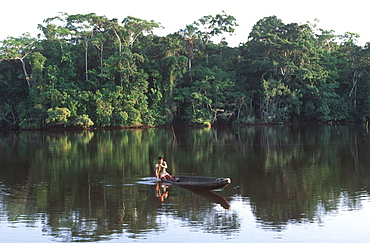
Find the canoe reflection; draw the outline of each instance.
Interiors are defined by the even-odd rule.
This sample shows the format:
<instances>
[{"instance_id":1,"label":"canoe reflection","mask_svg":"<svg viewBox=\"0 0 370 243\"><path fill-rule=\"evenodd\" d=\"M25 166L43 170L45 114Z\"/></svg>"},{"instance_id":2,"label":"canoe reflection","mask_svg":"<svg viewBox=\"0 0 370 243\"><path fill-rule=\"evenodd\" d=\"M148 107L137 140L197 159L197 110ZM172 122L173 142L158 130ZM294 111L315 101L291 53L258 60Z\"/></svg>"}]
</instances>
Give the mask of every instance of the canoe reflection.
<instances>
[{"instance_id":1,"label":"canoe reflection","mask_svg":"<svg viewBox=\"0 0 370 243\"><path fill-rule=\"evenodd\" d=\"M213 191L198 189L185 189L187 190L198 196L202 197L212 202L219 204L224 208L229 210L231 208L227 200L222 196Z\"/></svg>"},{"instance_id":2,"label":"canoe reflection","mask_svg":"<svg viewBox=\"0 0 370 243\"><path fill-rule=\"evenodd\" d=\"M230 206L228 202L224 197L217 193L213 191L200 189L193 189L183 188L183 189L188 191L195 195L203 198L209 201L214 203L219 204L224 208L230 210ZM159 198L160 202L164 202L164 200L168 197L169 191L168 193L167 189L170 185L166 183L160 182L156 182L156 196Z\"/></svg>"}]
</instances>

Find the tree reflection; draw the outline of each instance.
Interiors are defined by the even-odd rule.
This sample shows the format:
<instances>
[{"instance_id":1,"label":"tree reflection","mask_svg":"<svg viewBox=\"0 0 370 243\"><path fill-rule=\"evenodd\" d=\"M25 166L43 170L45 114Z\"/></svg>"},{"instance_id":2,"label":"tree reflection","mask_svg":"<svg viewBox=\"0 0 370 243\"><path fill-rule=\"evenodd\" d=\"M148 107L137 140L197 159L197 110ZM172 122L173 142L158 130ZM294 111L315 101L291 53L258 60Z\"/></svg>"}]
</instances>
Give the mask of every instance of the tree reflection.
<instances>
[{"instance_id":1,"label":"tree reflection","mask_svg":"<svg viewBox=\"0 0 370 243\"><path fill-rule=\"evenodd\" d=\"M364 141L359 142L358 135L361 131L355 127L329 127L321 126L312 129L298 130L293 127L294 133L287 133L286 127L263 132L268 133L260 137L264 140L263 145L255 149L255 154L262 154L261 158L257 158L246 170L247 183L241 186L242 194L249 197L253 212L259 222L266 228L279 230L287 224L293 222L318 221L320 213L338 210L344 197L349 210L361 208L360 196L364 193L362 189L365 185L361 182L369 171L367 156L361 157L352 151L362 151L364 155L369 153L366 149L368 142ZM357 169L361 163L361 170ZM271 132L276 134L269 134Z\"/></svg>"},{"instance_id":2,"label":"tree reflection","mask_svg":"<svg viewBox=\"0 0 370 243\"><path fill-rule=\"evenodd\" d=\"M361 208L361 196L370 194L367 190L370 186L369 174L370 140L362 126L346 126L291 127L287 126L266 127L262 126L249 127L199 129L175 128L176 140L171 129L125 130L45 133L41 132L24 132L17 134L1 134L0 151L2 157L0 164L0 193L1 214L6 214L9 221L20 222L25 220L31 225L38 221L42 222L44 232L55 237L63 237L68 241L89 241L108 240L123 234L133 238L144 236L154 231L165 231L164 222L157 220L163 215L182 220L187 226L200 228L208 232L228 235L240 229L240 219L237 211L227 211L228 199L240 195L249 202L256 220L269 229L280 230L291 222L318 222L323 214L346 207L350 210ZM223 191L221 199L214 195L205 196L178 188L167 189L159 184L135 184L138 179L154 175L153 166L158 155L165 155L171 174L231 177L234 183ZM152 193L157 187L157 194Z\"/></svg>"}]
</instances>

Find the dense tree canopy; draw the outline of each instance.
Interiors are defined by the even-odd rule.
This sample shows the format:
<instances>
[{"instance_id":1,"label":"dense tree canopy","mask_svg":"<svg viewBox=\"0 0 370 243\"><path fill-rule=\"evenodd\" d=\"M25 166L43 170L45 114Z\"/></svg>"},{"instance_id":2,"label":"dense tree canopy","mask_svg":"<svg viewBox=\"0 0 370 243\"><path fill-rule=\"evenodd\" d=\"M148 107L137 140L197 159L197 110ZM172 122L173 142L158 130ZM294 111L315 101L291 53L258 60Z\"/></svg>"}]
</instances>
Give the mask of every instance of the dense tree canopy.
<instances>
[{"instance_id":1,"label":"dense tree canopy","mask_svg":"<svg viewBox=\"0 0 370 243\"><path fill-rule=\"evenodd\" d=\"M266 17L258 21L252 28L248 40L237 47L229 47L225 35L232 34L237 23L235 18L223 12L215 16L205 16L175 33L163 37L154 35L153 31L162 26L158 23L128 16L121 22L91 13L74 15L63 14L45 20L39 27L43 34L36 39L25 33L20 37L10 37L0 42L0 126L4 128L44 128L57 126L98 127L147 126L178 124L239 124L305 122L359 121L370 112L370 90L369 67L370 45L360 46L356 45L357 34L347 33L339 36L330 31L320 29L314 24L284 23L275 16ZM221 37L219 42L213 42L215 36Z\"/></svg>"}]
</instances>

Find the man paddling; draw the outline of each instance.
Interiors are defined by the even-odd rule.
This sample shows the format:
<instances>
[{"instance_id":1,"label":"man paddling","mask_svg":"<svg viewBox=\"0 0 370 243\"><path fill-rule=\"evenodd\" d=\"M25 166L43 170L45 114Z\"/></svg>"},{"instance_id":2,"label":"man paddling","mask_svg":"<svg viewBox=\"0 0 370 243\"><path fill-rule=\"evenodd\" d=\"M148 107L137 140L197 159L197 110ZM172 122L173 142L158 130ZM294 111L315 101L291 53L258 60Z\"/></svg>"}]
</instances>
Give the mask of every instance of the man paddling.
<instances>
[{"instance_id":1,"label":"man paddling","mask_svg":"<svg viewBox=\"0 0 370 243\"><path fill-rule=\"evenodd\" d=\"M158 159L158 162L156 164L156 170L155 172L157 181L158 179L165 180L170 180L175 181L177 180L166 171L167 167L167 163L166 162L162 156L161 155Z\"/></svg>"}]
</instances>

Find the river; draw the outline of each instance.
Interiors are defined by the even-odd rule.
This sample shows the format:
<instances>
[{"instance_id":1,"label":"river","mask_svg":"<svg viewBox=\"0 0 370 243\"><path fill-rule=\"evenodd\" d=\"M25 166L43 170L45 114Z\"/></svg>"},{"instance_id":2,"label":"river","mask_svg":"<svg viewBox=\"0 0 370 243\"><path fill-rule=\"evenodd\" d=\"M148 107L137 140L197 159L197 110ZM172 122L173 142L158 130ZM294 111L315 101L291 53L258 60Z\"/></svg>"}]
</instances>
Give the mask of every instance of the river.
<instances>
[{"instance_id":1,"label":"river","mask_svg":"<svg viewBox=\"0 0 370 243\"><path fill-rule=\"evenodd\" d=\"M316 242L367 242L370 235L368 220L370 216L370 136L364 124L351 124L340 126L262 126L219 128L200 128L138 129L46 132L42 131L24 131L17 133L0 133L0 242L151 242L155 241L176 242ZM156 183L154 179L154 165L159 155L165 156L171 174L225 177L231 178L232 183L225 188L211 192L190 191L182 188Z\"/></svg>"}]
</instances>

